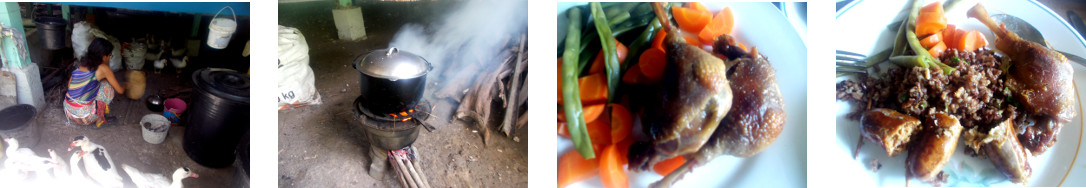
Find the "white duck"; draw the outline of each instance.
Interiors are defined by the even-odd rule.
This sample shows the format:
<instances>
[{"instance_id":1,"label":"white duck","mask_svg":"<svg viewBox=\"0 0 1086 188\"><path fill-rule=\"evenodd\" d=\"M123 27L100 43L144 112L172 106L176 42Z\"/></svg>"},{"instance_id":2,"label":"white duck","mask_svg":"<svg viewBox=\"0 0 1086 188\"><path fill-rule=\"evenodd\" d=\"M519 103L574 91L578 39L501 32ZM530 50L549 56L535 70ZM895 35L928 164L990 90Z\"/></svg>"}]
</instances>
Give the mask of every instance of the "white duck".
<instances>
[{"instance_id":1,"label":"white duck","mask_svg":"<svg viewBox=\"0 0 1086 188\"><path fill-rule=\"evenodd\" d=\"M19 144L17 140L13 138L4 138L8 145L5 151L7 158L4 162L4 167L18 171L25 175L29 172L34 171L41 175L45 175L43 172L53 167L56 163L55 161L49 158L39 156L28 148L19 148Z\"/></svg>"},{"instance_id":2,"label":"white duck","mask_svg":"<svg viewBox=\"0 0 1086 188\"><path fill-rule=\"evenodd\" d=\"M168 60L165 58L160 58L162 59L158 59L153 62L154 68L155 68L154 71L155 74L159 74L160 73L162 69L164 69ZM162 53L161 51L160 54Z\"/></svg>"},{"instance_id":3,"label":"white duck","mask_svg":"<svg viewBox=\"0 0 1086 188\"><path fill-rule=\"evenodd\" d=\"M177 73L180 74L181 74L182 70L187 66L187 62L189 59L189 57L187 56L181 56L183 57L179 59L175 58L170 58L170 61L173 66L177 69Z\"/></svg>"},{"instance_id":4,"label":"white duck","mask_svg":"<svg viewBox=\"0 0 1086 188\"><path fill-rule=\"evenodd\" d=\"M90 142L86 136L76 136L71 143L69 151L74 147L79 147L80 149L78 155L84 159L84 165L89 177L105 187L123 187L123 178L118 173L113 161L105 148L100 145Z\"/></svg>"},{"instance_id":5,"label":"white duck","mask_svg":"<svg viewBox=\"0 0 1086 188\"><path fill-rule=\"evenodd\" d=\"M174 171L171 177L172 181L161 174L144 173L133 167L123 164L122 163L122 168L132 180L136 187L143 188L160 188L164 187L175 188L179 188L183 187L182 180L189 177L198 178L198 174L192 172L189 168L181 167Z\"/></svg>"},{"instance_id":6,"label":"white duck","mask_svg":"<svg viewBox=\"0 0 1086 188\"><path fill-rule=\"evenodd\" d=\"M64 178L65 178L71 175L71 173L69 169L69 165L60 158L53 149L49 149L47 150L52 160L56 162L56 165L52 168L53 174L54 177L59 179Z\"/></svg>"}]
</instances>

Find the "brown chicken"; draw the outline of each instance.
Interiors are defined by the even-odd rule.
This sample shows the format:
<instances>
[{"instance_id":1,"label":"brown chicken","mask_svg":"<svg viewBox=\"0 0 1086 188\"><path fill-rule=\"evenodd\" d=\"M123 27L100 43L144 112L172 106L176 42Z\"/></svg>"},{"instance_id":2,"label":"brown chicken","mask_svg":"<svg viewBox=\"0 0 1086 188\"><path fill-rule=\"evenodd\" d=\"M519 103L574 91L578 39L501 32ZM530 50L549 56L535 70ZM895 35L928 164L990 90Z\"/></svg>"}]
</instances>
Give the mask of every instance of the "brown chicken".
<instances>
[{"instance_id":1,"label":"brown chicken","mask_svg":"<svg viewBox=\"0 0 1086 188\"><path fill-rule=\"evenodd\" d=\"M643 111L642 120L642 131L651 138L649 143L642 142L636 143L630 148L629 167L634 170L649 170L656 162L677 156L695 152L707 141L732 106L732 92L725 74L727 69L723 61L704 50L686 43L676 29L666 23L666 19L662 19L668 34L664 42L667 60L663 78L655 88L660 88ZM663 9L657 5L656 9Z\"/></svg>"},{"instance_id":2,"label":"brown chicken","mask_svg":"<svg viewBox=\"0 0 1086 188\"><path fill-rule=\"evenodd\" d=\"M750 157L764 150L776 140L782 131L786 117L784 110L785 105L778 85L775 78L775 70L766 58L758 53L755 46L749 54L745 52L732 54L726 64L734 65L728 70L727 77L730 83L734 96L731 109L705 145L695 153L684 157L688 160L683 166L667 175L661 181L654 184L654 186L669 186L686 174L696 165L704 164L721 155L731 155L739 157ZM734 42L729 43L733 49L738 49ZM718 47L722 41L728 42L727 40L718 40ZM726 35L719 39L730 38Z\"/></svg>"},{"instance_id":3,"label":"brown chicken","mask_svg":"<svg viewBox=\"0 0 1086 188\"><path fill-rule=\"evenodd\" d=\"M1040 44L1023 40L1014 33L1007 30L1004 26L996 24L988 15L985 9L981 4L977 4L968 12L968 16L977 19L987 26L996 36L996 48L1009 56L1011 60L1008 70L1006 85L1011 91L1015 99L1023 105L1024 113L1038 118L1041 126L1029 126L1026 131L1018 136L1024 141L1024 146L1037 155L1043 152L1054 144L1062 123L1069 123L1076 114L1073 86L1073 67L1063 55ZM1059 122L1049 122L1053 120Z\"/></svg>"},{"instance_id":4,"label":"brown chicken","mask_svg":"<svg viewBox=\"0 0 1086 188\"><path fill-rule=\"evenodd\" d=\"M960 124L958 119L944 113L933 113L925 122L925 127L923 132L917 143L911 147L906 162L906 169L908 176L938 186L946 180L938 175L942 173L943 167L954 153L963 128Z\"/></svg>"}]
</instances>

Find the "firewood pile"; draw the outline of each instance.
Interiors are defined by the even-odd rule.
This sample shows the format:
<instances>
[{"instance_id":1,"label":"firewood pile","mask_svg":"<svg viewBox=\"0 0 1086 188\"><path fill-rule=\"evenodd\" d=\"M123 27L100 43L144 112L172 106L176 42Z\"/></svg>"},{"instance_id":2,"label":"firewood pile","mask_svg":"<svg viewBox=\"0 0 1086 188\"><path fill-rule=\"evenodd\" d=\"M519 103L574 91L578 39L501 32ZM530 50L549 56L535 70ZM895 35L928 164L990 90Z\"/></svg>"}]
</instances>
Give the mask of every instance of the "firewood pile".
<instances>
[{"instance_id":1,"label":"firewood pile","mask_svg":"<svg viewBox=\"0 0 1086 188\"><path fill-rule=\"evenodd\" d=\"M492 128L497 129L507 137L519 142L519 137L513 136L520 130L525 130L527 123L527 86L526 82L527 72L527 41L526 34L514 37L505 37L506 45L503 51L488 59L497 63L485 63L490 66L483 66L484 63L473 62L454 62L453 67L462 67L462 69L448 69L440 74L447 79L449 75L466 73L476 75L471 79L452 81L435 91L434 96L439 99L447 99L455 101L458 105L453 115L453 121L460 121L466 124L477 126L481 129L484 145L489 143ZM484 60L489 58L479 58Z\"/></svg>"}]
</instances>

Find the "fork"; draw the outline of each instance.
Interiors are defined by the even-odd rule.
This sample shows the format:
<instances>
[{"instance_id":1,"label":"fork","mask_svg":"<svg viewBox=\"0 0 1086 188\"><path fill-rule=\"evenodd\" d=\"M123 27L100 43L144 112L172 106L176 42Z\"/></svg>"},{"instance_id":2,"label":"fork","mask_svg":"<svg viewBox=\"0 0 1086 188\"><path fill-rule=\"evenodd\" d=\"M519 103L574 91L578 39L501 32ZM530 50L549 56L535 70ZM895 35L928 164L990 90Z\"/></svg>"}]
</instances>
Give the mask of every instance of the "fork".
<instances>
[{"instance_id":1,"label":"fork","mask_svg":"<svg viewBox=\"0 0 1086 188\"><path fill-rule=\"evenodd\" d=\"M885 61L890 54L890 48L870 57L859 53L839 50L836 50L836 72L840 74L869 74L868 69L874 64L880 62Z\"/></svg>"}]
</instances>

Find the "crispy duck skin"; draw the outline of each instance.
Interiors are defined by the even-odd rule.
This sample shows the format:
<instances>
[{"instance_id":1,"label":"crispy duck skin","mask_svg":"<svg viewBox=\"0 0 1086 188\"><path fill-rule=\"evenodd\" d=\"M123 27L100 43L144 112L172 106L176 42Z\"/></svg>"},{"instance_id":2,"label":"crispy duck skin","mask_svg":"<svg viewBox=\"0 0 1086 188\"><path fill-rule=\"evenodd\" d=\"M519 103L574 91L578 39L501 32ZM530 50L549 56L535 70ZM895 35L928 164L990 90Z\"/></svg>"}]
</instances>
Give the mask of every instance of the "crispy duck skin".
<instances>
[{"instance_id":1,"label":"crispy duck skin","mask_svg":"<svg viewBox=\"0 0 1086 188\"><path fill-rule=\"evenodd\" d=\"M996 48L1011 57L1011 64L1008 71L1006 84L1014 96L1022 105L1026 114L1034 116L1040 116L1042 120L1049 118L1059 122L1048 122L1056 124L1069 123L1076 114L1073 84L1073 67L1063 55L1038 43L1023 40L1014 33L1007 30L1004 26L996 24L988 15L985 9L981 4L977 4L968 12L968 16L975 18L985 24L996 36ZM1040 133L1040 135L1031 135L1023 140L1023 145L1035 155L1042 153L1056 141L1056 135L1062 126L1030 126L1025 133Z\"/></svg>"},{"instance_id":2,"label":"crispy duck skin","mask_svg":"<svg viewBox=\"0 0 1086 188\"><path fill-rule=\"evenodd\" d=\"M954 153L961 133L963 128L960 124L957 118L943 113L933 113L925 122L924 129L918 143L910 148L906 162L907 174L911 177L937 186L944 181L937 177L944 166L949 160Z\"/></svg>"},{"instance_id":3,"label":"crispy duck skin","mask_svg":"<svg viewBox=\"0 0 1086 188\"><path fill-rule=\"evenodd\" d=\"M631 148L630 167L634 169L647 170L656 162L677 156L695 152L707 141L731 107L732 94L726 74L726 68L723 61L700 49L684 42L682 38L669 36L681 36L672 29L665 40L667 64L663 78L657 86L660 90L655 97L650 97L649 105L643 112L642 131L650 137L651 143L634 145L649 148Z\"/></svg>"},{"instance_id":4,"label":"crispy duck skin","mask_svg":"<svg viewBox=\"0 0 1086 188\"><path fill-rule=\"evenodd\" d=\"M882 108L877 108L865 112L861 119L861 133L862 137L871 142L883 147L888 157L893 157L903 152L914 134L921 128L921 124L920 120L913 117L890 109Z\"/></svg>"},{"instance_id":5,"label":"crispy duck skin","mask_svg":"<svg viewBox=\"0 0 1086 188\"><path fill-rule=\"evenodd\" d=\"M731 155L739 157L749 157L761 152L769 146L776 140L783 129L786 116L784 109L785 105L775 77L775 70L764 56L760 55L754 57L743 57L727 62L735 65L727 72L735 97L732 102L732 108L705 145L696 153L686 156L688 161L683 166L667 175L661 181L654 184L654 186L669 186L686 174L695 166L707 163L716 157L722 155ZM752 48L751 54L757 54L757 48Z\"/></svg>"}]
</instances>

